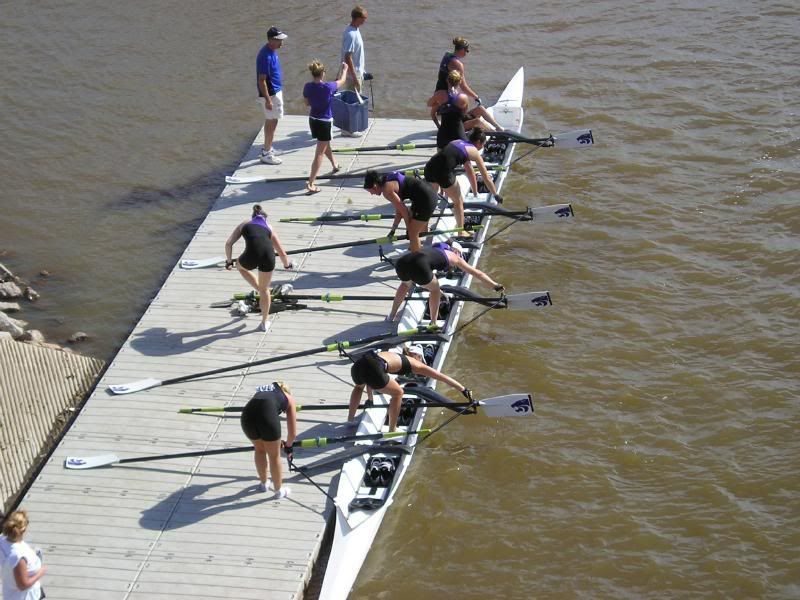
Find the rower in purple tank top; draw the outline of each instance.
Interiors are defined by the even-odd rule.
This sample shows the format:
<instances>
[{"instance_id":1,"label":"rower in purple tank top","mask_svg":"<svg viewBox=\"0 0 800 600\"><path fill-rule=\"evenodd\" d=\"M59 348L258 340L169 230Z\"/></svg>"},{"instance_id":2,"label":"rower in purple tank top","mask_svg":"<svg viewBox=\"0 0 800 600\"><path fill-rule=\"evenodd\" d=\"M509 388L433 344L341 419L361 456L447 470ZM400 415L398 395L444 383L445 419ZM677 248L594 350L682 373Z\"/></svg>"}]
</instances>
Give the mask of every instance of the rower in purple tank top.
<instances>
[{"instance_id":1,"label":"rower in purple tank top","mask_svg":"<svg viewBox=\"0 0 800 600\"><path fill-rule=\"evenodd\" d=\"M250 220L240 223L231 234L225 244L226 262L226 269L230 270L235 263L240 274L259 294L262 321L259 330L266 331L270 325L268 318L271 302L271 294L269 289L275 265L275 256L276 250L282 261L285 269L290 270L293 266L281 243L279 237L272 229L267 222L267 215L257 203L253 208ZM236 261L232 260L233 245L241 237L245 243L245 248ZM258 269L258 279L251 273L252 269Z\"/></svg>"},{"instance_id":2,"label":"rower in purple tank top","mask_svg":"<svg viewBox=\"0 0 800 600\"><path fill-rule=\"evenodd\" d=\"M406 176L402 173L395 171L385 174L381 174L374 170L370 170L365 173L364 188L374 195L382 195L391 202L395 210L395 217L388 236L393 236L401 219L405 222L411 249L416 250L421 248L420 234L427 230L429 221L438 203L438 197L434 189L426 182L416 177ZM410 208L404 204L403 200L411 200Z\"/></svg>"},{"instance_id":3,"label":"rower in purple tank top","mask_svg":"<svg viewBox=\"0 0 800 600\"><path fill-rule=\"evenodd\" d=\"M488 190L498 202L502 202L502 198L497 192L493 179L489 174L480 153L486 141L486 136L482 128L476 127L470 132L468 141L460 140L454 140L430 159L425 167L424 174L425 180L440 187L452 202L455 219L458 227L464 227L464 200L461 189L456 180L456 170L459 166L463 165L474 196L478 196L478 181L472 166L472 162L476 163Z\"/></svg>"}]
</instances>

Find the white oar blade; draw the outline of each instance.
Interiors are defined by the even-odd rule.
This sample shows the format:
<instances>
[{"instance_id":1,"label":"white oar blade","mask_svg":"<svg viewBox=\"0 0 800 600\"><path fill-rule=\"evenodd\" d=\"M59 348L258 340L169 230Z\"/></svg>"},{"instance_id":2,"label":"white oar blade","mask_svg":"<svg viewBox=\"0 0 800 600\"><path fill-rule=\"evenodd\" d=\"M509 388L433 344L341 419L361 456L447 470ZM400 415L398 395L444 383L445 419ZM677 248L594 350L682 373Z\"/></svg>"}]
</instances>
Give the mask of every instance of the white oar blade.
<instances>
[{"instance_id":1,"label":"white oar blade","mask_svg":"<svg viewBox=\"0 0 800 600\"><path fill-rule=\"evenodd\" d=\"M226 176L224 181L228 184L239 185L244 185L265 182L268 178L261 176L242 177L230 176Z\"/></svg>"},{"instance_id":2,"label":"white oar blade","mask_svg":"<svg viewBox=\"0 0 800 600\"><path fill-rule=\"evenodd\" d=\"M512 394L483 400L478 403L483 409L484 413L489 417L514 417L529 416L533 415L534 409L533 400L531 394Z\"/></svg>"},{"instance_id":3,"label":"white oar blade","mask_svg":"<svg viewBox=\"0 0 800 600\"><path fill-rule=\"evenodd\" d=\"M549 291L544 291L540 292L533 292L510 295L506 296L507 308L511 310L526 310L536 308L544 308L552 305L552 300Z\"/></svg>"},{"instance_id":4,"label":"white oar blade","mask_svg":"<svg viewBox=\"0 0 800 600\"><path fill-rule=\"evenodd\" d=\"M67 469L80 470L90 469L113 464L119 462L120 459L114 454L105 454L107 455L102 455L87 457L67 457L64 462L64 467Z\"/></svg>"},{"instance_id":5,"label":"white oar blade","mask_svg":"<svg viewBox=\"0 0 800 600\"><path fill-rule=\"evenodd\" d=\"M564 149L587 148L595 144L591 128L563 133L553 136L554 140L554 147Z\"/></svg>"},{"instance_id":6,"label":"white oar blade","mask_svg":"<svg viewBox=\"0 0 800 600\"><path fill-rule=\"evenodd\" d=\"M124 384L113 385L109 385L108 388L113 394L118 395L130 394L152 388L161 385L161 380L153 379L152 378Z\"/></svg>"},{"instance_id":7,"label":"white oar blade","mask_svg":"<svg viewBox=\"0 0 800 600\"><path fill-rule=\"evenodd\" d=\"M225 256L218 256L213 258L193 260L195 259L185 259L180 262L180 268L185 269L194 269L211 267L225 263Z\"/></svg>"},{"instance_id":8,"label":"white oar blade","mask_svg":"<svg viewBox=\"0 0 800 600\"><path fill-rule=\"evenodd\" d=\"M574 212L570 204L555 204L546 206L531 208L531 212L533 217L533 221L537 223L554 222L562 222L574 217Z\"/></svg>"}]
</instances>

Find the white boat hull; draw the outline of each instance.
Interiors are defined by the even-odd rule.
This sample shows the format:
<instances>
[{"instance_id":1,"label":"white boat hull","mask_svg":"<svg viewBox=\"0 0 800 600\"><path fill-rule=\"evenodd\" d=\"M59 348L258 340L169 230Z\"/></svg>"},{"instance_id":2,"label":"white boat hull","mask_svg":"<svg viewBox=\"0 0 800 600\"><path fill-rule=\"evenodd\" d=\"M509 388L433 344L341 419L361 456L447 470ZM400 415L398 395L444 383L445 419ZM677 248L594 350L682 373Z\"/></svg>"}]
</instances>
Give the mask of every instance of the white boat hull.
<instances>
[{"instance_id":1,"label":"white boat hull","mask_svg":"<svg viewBox=\"0 0 800 600\"><path fill-rule=\"evenodd\" d=\"M357 495L370 457L365 454L349 460L343 465L336 496L336 521L331 550L320 595L320 600L341 600L349 595L392 500L410 465L418 436L414 435L402 441L411 448L411 453L402 455L389 491L388 500L381 506L373 510L351 509L349 504ZM524 70L520 68L504 90L496 104L489 109L504 129L520 133L523 117L522 101L524 89ZM387 414L386 405L365 410L358 427L358 434L372 434L382 430ZM427 300L408 301L401 316L399 330L411 329L421 324L426 307ZM450 341L439 343L432 367L440 371L450 346ZM451 311L446 323L446 332L451 333L458 322L464 303L459 301ZM427 409L418 408L408 429L414 431L421 428ZM451 215L440 217L433 229L451 229L455 227L455 218ZM465 274L461 279L439 279L442 284L470 286L472 277ZM485 216L477 241L486 237L491 218ZM469 262L475 267L480 257L481 246L470 254ZM509 166L513 153L513 145L509 145L503 161L504 166ZM507 173L504 169L498 176L494 183L499 191ZM464 193L470 189L466 176L459 175L459 182ZM429 380L426 385L435 388L435 381ZM476 201L488 200L482 194ZM445 235L432 241L445 241ZM367 447L372 442L364 442Z\"/></svg>"}]
</instances>

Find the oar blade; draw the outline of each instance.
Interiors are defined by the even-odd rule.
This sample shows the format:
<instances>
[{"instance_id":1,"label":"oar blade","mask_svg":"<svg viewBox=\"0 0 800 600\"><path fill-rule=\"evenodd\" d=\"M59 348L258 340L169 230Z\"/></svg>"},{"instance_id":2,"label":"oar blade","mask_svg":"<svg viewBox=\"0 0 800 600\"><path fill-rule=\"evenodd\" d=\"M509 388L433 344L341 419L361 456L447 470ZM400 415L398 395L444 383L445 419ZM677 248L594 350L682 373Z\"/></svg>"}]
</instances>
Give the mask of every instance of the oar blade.
<instances>
[{"instance_id":1,"label":"oar blade","mask_svg":"<svg viewBox=\"0 0 800 600\"><path fill-rule=\"evenodd\" d=\"M261 176L240 177L232 176L226 176L225 179L226 184L240 185L244 185L264 182L268 178Z\"/></svg>"},{"instance_id":2,"label":"oar blade","mask_svg":"<svg viewBox=\"0 0 800 600\"><path fill-rule=\"evenodd\" d=\"M129 383L113 385L109 385L108 388L114 395L121 395L133 393L160 386L163 382L160 380L151 378Z\"/></svg>"},{"instance_id":3,"label":"oar blade","mask_svg":"<svg viewBox=\"0 0 800 600\"><path fill-rule=\"evenodd\" d=\"M529 394L513 394L503 396L495 397L479 401L478 403L487 417L514 417L531 416L534 412L533 397Z\"/></svg>"},{"instance_id":4,"label":"oar blade","mask_svg":"<svg viewBox=\"0 0 800 600\"><path fill-rule=\"evenodd\" d=\"M106 466L119 462L120 458L113 454L107 454L103 455L86 457L65 457L64 466L66 469L77 470L83 470Z\"/></svg>"},{"instance_id":5,"label":"oar blade","mask_svg":"<svg viewBox=\"0 0 800 600\"><path fill-rule=\"evenodd\" d=\"M506 296L507 308L511 310L524 310L544 308L552 305L552 300L549 291L541 291L510 295Z\"/></svg>"},{"instance_id":6,"label":"oar blade","mask_svg":"<svg viewBox=\"0 0 800 600\"><path fill-rule=\"evenodd\" d=\"M568 204L557 204L539 207L531 208L530 212L535 223L558 222L564 222L574 217L574 212L572 206Z\"/></svg>"},{"instance_id":7,"label":"oar blade","mask_svg":"<svg viewBox=\"0 0 800 600\"><path fill-rule=\"evenodd\" d=\"M588 148L594 144L593 134L591 129L584 129L558 134L553 136L554 142L554 147L563 149Z\"/></svg>"},{"instance_id":8,"label":"oar blade","mask_svg":"<svg viewBox=\"0 0 800 600\"><path fill-rule=\"evenodd\" d=\"M185 259L180 261L180 268L185 269L194 269L211 267L225 263L225 256L218 256L213 258L203 259Z\"/></svg>"}]
</instances>

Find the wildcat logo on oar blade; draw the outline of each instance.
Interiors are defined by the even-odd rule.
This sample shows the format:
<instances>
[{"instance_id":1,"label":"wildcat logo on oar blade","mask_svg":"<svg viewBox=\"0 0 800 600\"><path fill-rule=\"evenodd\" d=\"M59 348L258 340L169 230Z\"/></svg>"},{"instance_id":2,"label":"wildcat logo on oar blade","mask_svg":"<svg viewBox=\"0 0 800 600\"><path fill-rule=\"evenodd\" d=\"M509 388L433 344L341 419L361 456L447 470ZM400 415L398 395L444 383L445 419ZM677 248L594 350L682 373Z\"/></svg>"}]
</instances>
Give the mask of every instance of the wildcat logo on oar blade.
<instances>
[{"instance_id":1,"label":"wildcat logo on oar blade","mask_svg":"<svg viewBox=\"0 0 800 600\"><path fill-rule=\"evenodd\" d=\"M86 463L83 459L77 458L68 458L66 462L67 466L82 466L86 464Z\"/></svg>"},{"instance_id":2,"label":"wildcat logo on oar blade","mask_svg":"<svg viewBox=\"0 0 800 600\"><path fill-rule=\"evenodd\" d=\"M593 136L591 131L588 132L577 137L576 139L579 144L590 145L594 143Z\"/></svg>"},{"instance_id":3,"label":"wildcat logo on oar blade","mask_svg":"<svg viewBox=\"0 0 800 600\"><path fill-rule=\"evenodd\" d=\"M535 306L540 307L548 306L552 304L552 301L549 295L543 295L537 296L531 299L531 303Z\"/></svg>"},{"instance_id":4,"label":"wildcat logo on oar blade","mask_svg":"<svg viewBox=\"0 0 800 600\"><path fill-rule=\"evenodd\" d=\"M555 211L555 215L560 218L566 218L573 217L574 213L571 205L569 205L564 207L560 208Z\"/></svg>"},{"instance_id":5,"label":"wildcat logo on oar blade","mask_svg":"<svg viewBox=\"0 0 800 600\"><path fill-rule=\"evenodd\" d=\"M515 412L524 413L533 412L534 410L531 398L529 395L526 399L522 399L512 403L511 406Z\"/></svg>"}]
</instances>

